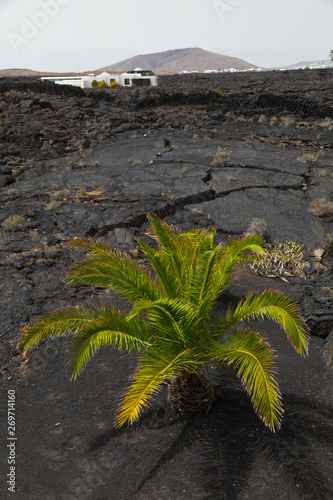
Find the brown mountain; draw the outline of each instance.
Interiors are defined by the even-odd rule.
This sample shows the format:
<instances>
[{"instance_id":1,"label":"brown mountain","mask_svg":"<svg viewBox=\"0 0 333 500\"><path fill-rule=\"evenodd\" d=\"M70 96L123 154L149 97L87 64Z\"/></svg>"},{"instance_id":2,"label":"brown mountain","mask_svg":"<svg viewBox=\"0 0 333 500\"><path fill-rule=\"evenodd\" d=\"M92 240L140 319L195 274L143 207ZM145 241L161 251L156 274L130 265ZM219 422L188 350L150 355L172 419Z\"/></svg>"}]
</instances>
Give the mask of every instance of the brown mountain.
<instances>
[{"instance_id":1,"label":"brown mountain","mask_svg":"<svg viewBox=\"0 0 333 500\"><path fill-rule=\"evenodd\" d=\"M256 66L241 59L231 57L204 50L200 48L187 48L185 49L178 49L155 53L139 55L99 69L96 71L122 72L139 67L143 69L148 69L160 74L165 73L177 73L181 71L190 71L195 70L200 72L211 69L212 70L235 68L236 69L248 69Z\"/></svg>"},{"instance_id":2,"label":"brown mountain","mask_svg":"<svg viewBox=\"0 0 333 500\"><path fill-rule=\"evenodd\" d=\"M181 71L191 71L195 70L201 72L205 70L220 70L232 68L239 69L248 69L256 66L241 59L227 56L204 50L200 48L188 48L184 49L178 49L155 53L139 55L93 71L96 75L104 70L113 73L119 73L134 69L138 67L151 70L158 74L177 73ZM29 69L13 68L9 69L0 70L0 77L24 77L59 76L76 76L78 73L57 73L33 71ZM81 75L87 75L91 71L81 72Z\"/></svg>"},{"instance_id":3,"label":"brown mountain","mask_svg":"<svg viewBox=\"0 0 333 500\"><path fill-rule=\"evenodd\" d=\"M48 72L44 72L36 71L28 69L16 68L6 69L0 70L0 77L31 77L54 76L79 76L78 73L68 72L64 73ZM79 75L88 75L90 72L83 72Z\"/></svg>"}]
</instances>

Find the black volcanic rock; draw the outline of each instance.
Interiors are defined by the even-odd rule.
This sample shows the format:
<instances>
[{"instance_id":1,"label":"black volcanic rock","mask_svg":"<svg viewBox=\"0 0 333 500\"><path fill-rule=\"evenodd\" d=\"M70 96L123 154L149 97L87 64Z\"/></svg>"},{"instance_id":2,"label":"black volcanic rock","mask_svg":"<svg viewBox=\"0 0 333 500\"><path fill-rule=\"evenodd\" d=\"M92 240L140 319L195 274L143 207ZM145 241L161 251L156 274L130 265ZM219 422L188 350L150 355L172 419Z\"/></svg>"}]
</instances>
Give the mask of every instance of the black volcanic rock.
<instances>
[{"instance_id":1,"label":"black volcanic rock","mask_svg":"<svg viewBox=\"0 0 333 500\"><path fill-rule=\"evenodd\" d=\"M40 82L0 82L0 308L1 312L0 375L5 392L3 408L7 408L7 387L17 390L19 443L19 485L22 498L128 498L217 498L322 498L332 498L332 353L332 252L326 248L333 229L332 210L332 85L333 71L248 73L160 77L158 88L83 89ZM140 421L124 431L112 427L128 379L137 365L137 358L126 359L113 350L101 350L78 380L70 383L65 376L66 339L47 339L25 357L16 350L22 328L49 311L90 303L109 304L124 311L129 305L112 291L90 287L66 287L63 283L69 268L82 257L65 246L68 239L77 236L100 238L146 265L146 258L138 249L136 237L147 241L147 214L152 212L184 230L194 227L216 229L216 241L226 243L256 227L272 245L289 240L304 246L304 260L309 261L301 276L281 279L254 274L248 266L239 267L218 308L236 303L250 291L279 290L294 297L311 332L309 358L299 358L274 322L250 321L277 350L278 379L284 396L285 414L281 432L272 435L261 425L241 390L227 376L215 380L217 398L210 413L188 420L171 412L161 391ZM2 447L1 461L7 462L6 448Z\"/></svg>"}]
</instances>

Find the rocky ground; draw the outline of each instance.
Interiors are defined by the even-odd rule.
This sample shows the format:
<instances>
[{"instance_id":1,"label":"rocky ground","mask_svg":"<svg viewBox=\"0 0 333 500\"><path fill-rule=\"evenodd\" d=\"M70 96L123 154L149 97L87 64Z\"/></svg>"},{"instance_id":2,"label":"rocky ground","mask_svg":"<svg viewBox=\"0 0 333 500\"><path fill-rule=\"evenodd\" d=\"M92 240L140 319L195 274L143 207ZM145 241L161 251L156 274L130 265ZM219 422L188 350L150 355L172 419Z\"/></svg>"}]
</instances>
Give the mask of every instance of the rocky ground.
<instances>
[{"instance_id":1,"label":"rocky ground","mask_svg":"<svg viewBox=\"0 0 333 500\"><path fill-rule=\"evenodd\" d=\"M0 305L2 313L0 364L3 396L9 388L17 391L19 437L17 495L23 499L173 499L177 498L276 499L327 499L332 497L333 342L333 140L333 70L160 77L158 88L80 89L40 82L0 79L0 196L1 204ZM228 295L230 301L243 296L250 290L279 289L294 296L311 331L310 357L299 361L283 341L277 327L260 325L279 352L279 376L287 414L282 432L272 437L252 413L248 399L228 381L217 381L217 400L209 417L186 418L173 415L161 394L139 423L124 431L113 430L112 422L135 361L104 350L75 384L67 381L64 374L64 339L49 340L26 356L18 353L17 345L22 328L42 314L61 307L104 299L124 308L128 306L112 293L94 289L66 288L62 280L78 256L66 247L66 240L78 234L104 239L143 262L134 237L145 238L146 216L151 211L182 228L215 226L218 241L224 242L249 232L260 232L271 245L291 241L303 246L305 266L301 275L278 278L259 276L246 267L238 272Z\"/></svg>"}]
</instances>

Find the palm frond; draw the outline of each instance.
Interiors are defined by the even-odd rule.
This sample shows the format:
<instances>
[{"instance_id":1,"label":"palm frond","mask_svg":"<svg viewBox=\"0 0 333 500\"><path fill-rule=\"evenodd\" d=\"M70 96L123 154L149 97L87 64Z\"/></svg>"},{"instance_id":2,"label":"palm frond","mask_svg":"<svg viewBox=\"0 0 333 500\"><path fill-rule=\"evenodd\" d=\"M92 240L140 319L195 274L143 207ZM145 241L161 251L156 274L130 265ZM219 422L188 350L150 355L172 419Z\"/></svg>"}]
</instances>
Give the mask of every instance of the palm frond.
<instances>
[{"instance_id":1,"label":"palm frond","mask_svg":"<svg viewBox=\"0 0 333 500\"><path fill-rule=\"evenodd\" d=\"M168 261L179 281L183 282L182 263L182 257L181 252L178 251L181 241L178 235L178 231L174 227L169 225L154 215L150 214L148 217L151 224L149 234L156 238L160 246L160 249L163 255L167 257Z\"/></svg>"},{"instance_id":2,"label":"palm frond","mask_svg":"<svg viewBox=\"0 0 333 500\"><path fill-rule=\"evenodd\" d=\"M139 368L135 374L133 383L126 395L122 406L118 415L117 422L118 427L122 426L126 423L130 424L137 420L143 408L156 393L160 390L162 386L175 375L181 371L196 372L200 365L200 361L193 351L185 350L175 356L165 348L157 352L149 350L143 355L140 363Z\"/></svg>"},{"instance_id":3,"label":"palm frond","mask_svg":"<svg viewBox=\"0 0 333 500\"><path fill-rule=\"evenodd\" d=\"M196 337L198 319L196 309L189 303L180 299L173 299L163 298L155 302L143 301L138 302L133 308L128 317L129 321L138 314L143 311L147 314L148 321L158 332L156 340L160 344L160 338L169 343L169 348L172 344L175 352L181 349L187 348L197 343L199 339Z\"/></svg>"},{"instance_id":4,"label":"palm frond","mask_svg":"<svg viewBox=\"0 0 333 500\"><path fill-rule=\"evenodd\" d=\"M305 324L298 313L296 305L290 297L280 292L271 291L267 291L259 296L255 296L249 295L243 302L239 303L234 311L229 309L224 319L219 319L219 324L220 332L227 332L237 324L251 317L261 319L267 317L281 325L290 341L298 353L305 356L308 352L308 345L309 335Z\"/></svg>"},{"instance_id":5,"label":"palm frond","mask_svg":"<svg viewBox=\"0 0 333 500\"><path fill-rule=\"evenodd\" d=\"M70 333L75 334L88 323L93 321L100 315L100 311L92 308L67 308L67 309L55 311L45 316L35 323L29 326L23 331L20 343L20 350L26 350L48 336L61 336Z\"/></svg>"},{"instance_id":6,"label":"palm frond","mask_svg":"<svg viewBox=\"0 0 333 500\"><path fill-rule=\"evenodd\" d=\"M219 265L220 247L216 246L213 250L202 252L198 256L195 268L191 274L191 279L188 283L188 295L189 299L198 309L198 316L208 316L211 310L213 305L219 294L219 287L220 285L218 279Z\"/></svg>"},{"instance_id":7,"label":"palm frond","mask_svg":"<svg viewBox=\"0 0 333 500\"><path fill-rule=\"evenodd\" d=\"M174 273L169 261L162 255L157 251L142 241L138 239L137 240L141 248L144 253L148 258L158 278L160 284L162 288L165 295L171 297L175 297L179 294L180 286L179 282L177 278Z\"/></svg>"},{"instance_id":8,"label":"palm frond","mask_svg":"<svg viewBox=\"0 0 333 500\"><path fill-rule=\"evenodd\" d=\"M229 339L223 344L216 343L211 349L210 353L213 359L232 366L238 376L242 381L247 391L250 395L256 411L270 429L274 430L280 428L282 413L281 397L277 383L274 376L273 366L272 351L268 343L255 331L239 329L235 331Z\"/></svg>"},{"instance_id":9,"label":"palm frond","mask_svg":"<svg viewBox=\"0 0 333 500\"><path fill-rule=\"evenodd\" d=\"M87 251L93 255L113 255L115 250L108 244L101 241L93 241L89 239L85 238L77 238L77 237L68 241L67 246L78 249L78 250Z\"/></svg>"},{"instance_id":10,"label":"palm frond","mask_svg":"<svg viewBox=\"0 0 333 500\"><path fill-rule=\"evenodd\" d=\"M150 272L128 257L124 256L119 252L110 248L108 253L103 253L99 255L92 255L83 261L76 263L70 271L66 281L69 286L90 285L98 286L104 288L113 288L133 303L143 298L154 300L158 299L161 295L161 289L156 280L152 278Z\"/></svg>"},{"instance_id":11,"label":"palm frond","mask_svg":"<svg viewBox=\"0 0 333 500\"><path fill-rule=\"evenodd\" d=\"M255 252L264 253L263 244L264 243L262 237L255 235L246 237L241 240L233 240L222 249L219 276L221 291L225 288L225 284L229 281L236 266L237 266L254 259L252 255L248 256L244 253L248 251Z\"/></svg>"},{"instance_id":12,"label":"palm frond","mask_svg":"<svg viewBox=\"0 0 333 500\"><path fill-rule=\"evenodd\" d=\"M139 318L135 318L130 321L128 321L125 315L115 310L105 310L103 315L101 315L93 321L83 327L78 334L73 337L69 345L67 369L67 373L72 379L76 379L91 358L101 346L105 345L112 348L125 349L129 352L133 350L140 352L143 347L147 347L152 345L154 334L153 330L147 322Z\"/></svg>"}]
</instances>

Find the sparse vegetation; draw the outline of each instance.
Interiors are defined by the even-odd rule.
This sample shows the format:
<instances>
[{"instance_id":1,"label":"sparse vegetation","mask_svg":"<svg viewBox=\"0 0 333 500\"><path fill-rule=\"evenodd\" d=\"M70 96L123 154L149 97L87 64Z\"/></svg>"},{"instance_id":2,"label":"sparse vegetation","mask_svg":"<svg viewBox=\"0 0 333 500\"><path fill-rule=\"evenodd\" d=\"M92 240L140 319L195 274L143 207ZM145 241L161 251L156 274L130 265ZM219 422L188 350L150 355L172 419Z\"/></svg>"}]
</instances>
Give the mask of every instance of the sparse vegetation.
<instances>
[{"instance_id":1,"label":"sparse vegetation","mask_svg":"<svg viewBox=\"0 0 333 500\"><path fill-rule=\"evenodd\" d=\"M297 125L297 129L301 131L306 130L310 129L309 128L309 124L306 122L299 122Z\"/></svg>"},{"instance_id":2,"label":"sparse vegetation","mask_svg":"<svg viewBox=\"0 0 333 500\"><path fill-rule=\"evenodd\" d=\"M294 118L288 117L282 117L281 120L280 126L284 128L291 127L295 122Z\"/></svg>"},{"instance_id":3,"label":"sparse vegetation","mask_svg":"<svg viewBox=\"0 0 333 500\"><path fill-rule=\"evenodd\" d=\"M15 177L21 173L23 169L22 170L22 166L17 166L19 167L15 167L12 171L12 175Z\"/></svg>"},{"instance_id":4,"label":"sparse vegetation","mask_svg":"<svg viewBox=\"0 0 333 500\"><path fill-rule=\"evenodd\" d=\"M297 162L298 161L302 163L307 163L313 166L324 153L323 151L320 151L316 153L307 153L297 158Z\"/></svg>"},{"instance_id":5,"label":"sparse vegetation","mask_svg":"<svg viewBox=\"0 0 333 500\"><path fill-rule=\"evenodd\" d=\"M318 125L321 127L326 128L326 127L330 129L328 130L332 130L333 126L333 119L329 117L326 117L325 119L321 121Z\"/></svg>"},{"instance_id":6,"label":"sparse vegetation","mask_svg":"<svg viewBox=\"0 0 333 500\"><path fill-rule=\"evenodd\" d=\"M266 121L266 116L263 114L262 114L259 116L258 123L262 123Z\"/></svg>"},{"instance_id":7,"label":"sparse vegetation","mask_svg":"<svg viewBox=\"0 0 333 500\"><path fill-rule=\"evenodd\" d=\"M285 243L281 243L276 246L267 245L265 248L266 252L265 254L258 254L250 265L251 270L257 274L263 275L269 277L296 276L300 275L307 264L307 262L303 260L303 245L298 245L294 242L287 242Z\"/></svg>"},{"instance_id":8,"label":"sparse vegetation","mask_svg":"<svg viewBox=\"0 0 333 500\"><path fill-rule=\"evenodd\" d=\"M121 87L121 84L117 83L119 82L114 81L110 83L110 87L113 88L117 87Z\"/></svg>"},{"instance_id":9,"label":"sparse vegetation","mask_svg":"<svg viewBox=\"0 0 333 500\"><path fill-rule=\"evenodd\" d=\"M332 254L333 252L333 233L328 233L325 238L325 248L328 252Z\"/></svg>"},{"instance_id":10,"label":"sparse vegetation","mask_svg":"<svg viewBox=\"0 0 333 500\"><path fill-rule=\"evenodd\" d=\"M76 189L75 195L77 198L81 198L81 197L85 196L86 192L86 191L85 187L81 186Z\"/></svg>"},{"instance_id":11,"label":"sparse vegetation","mask_svg":"<svg viewBox=\"0 0 333 500\"><path fill-rule=\"evenodd\" d=\"M313 215L320 216L318 217L332 216L333 214L333 203L323 198L318 198L311 201L308 211Z\"/></svg>"},{"instance_id":12,"label":"sparse vegetation","mask_svg":"<svg viewBox=\"0 0 333 500\"><path fill-rule=\"evenodd\" d=\"M214 90L215 94L219 95L219 96L223 97L224 94L223 93L217 86Z\"/></svg>"},{"instance_id":13,"label":"sparse vegetation","mask_svg":"<svg viewBox=\"0 0 333 500\"><path fill-rule=\"evenodd\" d=\"M50 212L54 211L58 208L59 208L61 204L60 201L55 200L51 200L45 207L45 211Z\"/></svg>"},{"instance_id":14,"label":"sparse vegetation","mask_svg":"<svg viewBox=\"0 0 333 500\"><path fill-rule=\"evenodd\" d=\"M2 226L6 231L10 231L15 232L24 229L26 226L25 218L21 215L14 215L9 217L2 222Z\"/></svg>"},{"instance_id":15,"label":"sparse vegetation","mask_svg":"<svg viewBox=\"0 0 333 500\"><path fill-rule=\"evenodd\" d=\"M219 145L216 153L215 153L212 162L211 160L211 165L214 167L221 167L225 166L226 162L231 159L231 151L224 148L222 149Z\"/></svg>"},{"instance_id":16,"label":"sparse vegetation","mask_svg":"<svg viewBox=\"0 0 333 500\"><path fill-rule=\"evenodd\" d=\"M133 158L128 158L128 163L132 165L133 166L138 166L142 164L142 161L140 160L136 160Z\"/></svg>"},{"instance_id":17,"label":"sparse vegetation","mask_svg":"<svg viewBox=\"0 0 333 500\"><path fill-rule=\"evenodd\" d=\"M95 88L99 85L98 84L97 80L93 80L91 84L92 87Z\"/></svg>"},{"instance_id":18,"label":"sparse vegetation","mask_svg":"<svg viewBox=\"0 0 333 500\"><path fill-rule=\"evenodd\" d=\"M53 192L51 196L55 199L58 200L67 198L70 194L70 190L68 189L65 189L61 190Z\"/></svg>"},{"instance_id":19,"label":"sparse vegetation","mask_svg":"<svg viewBox=\"0 0 333 500\"><path fill-rule=\"evenodd\" d=\"M54 246L44 245L43 247L43 251L46 258L51 259L53 259L57 251L57 248Z\"/></svg>"},{"instance_id":20,"label":"sparse vegetation","mask_svg":"<svg viewBox=\"0 0 333 500\"><path fill-rule=\"evenodd\" d=\"M103 80L99 82L98 85L99 88L103 88L108 87L108 86L105 80Z\"/></svg>"},{"instance_id":21,"label":"sparse vegetation","mask_svg":"<svg viewBox=\"0 0 333 500\"><path fill-rule=\"evenodd\" d=\"M33 230L35 231L30 231L29 234L32 241L35 246L39 246L41 243L41 237L38 232L37 230Z\"/></svg>"},{"instance_id":22,"label":"sparse vegetation","mask_svg":"<svg viewBox=\"0 0 333 500\"><path fill-rule=\"evenodd\" d=\"M245 236L253 235L257 234L263 236L266 230L267 224L266 220L261 218L253 218L253 219L248 228L245 234Z\"/></svg>"}]
</instances>

